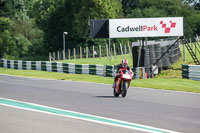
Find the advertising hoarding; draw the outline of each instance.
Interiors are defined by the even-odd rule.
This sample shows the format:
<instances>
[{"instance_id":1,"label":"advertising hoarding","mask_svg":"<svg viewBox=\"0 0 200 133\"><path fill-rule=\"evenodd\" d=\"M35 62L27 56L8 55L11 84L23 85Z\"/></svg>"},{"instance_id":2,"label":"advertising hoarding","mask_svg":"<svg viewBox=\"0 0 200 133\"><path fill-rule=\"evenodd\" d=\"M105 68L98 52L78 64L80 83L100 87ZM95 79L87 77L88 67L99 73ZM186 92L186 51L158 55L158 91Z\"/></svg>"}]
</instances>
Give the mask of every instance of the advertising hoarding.
<instances>
[{"instance_id":1,"label":"advertising hoarding","mask_svg":"<svg viewBox=\"0 0 200 133\"><path fill-rule=\"evenodd\" d=\"M109 19L109 37L112 38L122 38L141 37L158 37L177 36L182 36L184 35L183 30L183 17L168 17L164 18L140 18L120 19Z\"/></svg>"}]
</instances>

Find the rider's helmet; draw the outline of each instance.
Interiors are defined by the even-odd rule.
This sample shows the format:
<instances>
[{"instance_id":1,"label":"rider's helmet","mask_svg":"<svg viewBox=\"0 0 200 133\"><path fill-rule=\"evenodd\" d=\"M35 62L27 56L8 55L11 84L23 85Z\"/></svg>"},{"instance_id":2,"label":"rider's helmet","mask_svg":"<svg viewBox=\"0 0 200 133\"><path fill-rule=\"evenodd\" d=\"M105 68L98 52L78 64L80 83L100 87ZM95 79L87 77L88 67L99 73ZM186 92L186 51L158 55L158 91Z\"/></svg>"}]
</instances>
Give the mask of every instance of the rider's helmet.
<instances>
[{"instance_id":1,"label":"rider's helmet","mask_svg":"<svg viewBox=\"0 0 200 133\"><path fill-rule=\"evenodd\" d=\"M128 61L129 60L123 59L121 63L122 65L122 67L127 67L128 65Z\"/></svg>"}]
</instances>

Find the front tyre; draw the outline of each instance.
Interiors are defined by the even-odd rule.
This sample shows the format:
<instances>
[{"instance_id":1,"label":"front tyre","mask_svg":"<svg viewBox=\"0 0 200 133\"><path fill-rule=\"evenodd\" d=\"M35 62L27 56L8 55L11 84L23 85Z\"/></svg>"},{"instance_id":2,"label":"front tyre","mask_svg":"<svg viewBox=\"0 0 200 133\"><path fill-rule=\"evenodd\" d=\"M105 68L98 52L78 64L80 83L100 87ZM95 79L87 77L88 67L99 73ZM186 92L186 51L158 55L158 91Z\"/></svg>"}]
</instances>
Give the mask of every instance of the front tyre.
<instances>
[{"instance_id":1,"label":"front tyre","mask_svg":"<svg viewBox=\"0 0 200 133\"><path fill-rule=\"evenodd\" d=\"M116 92L116 87L113 88L113 93L115 97L118 97L119 95L120 94Z\"/></svg>"},{"instance_id":2,"label":"front tyre","mask_svg":"<svg viewBox=\"0 0 200 133\"><path fill-rule=\"evenodd\" d=\"M128 82L127 81L123 81L121 88L122 90L122 94L121 92L123 98L124 97L125 97L127 93L128 86Z\"/></svg>"}]
</instances>

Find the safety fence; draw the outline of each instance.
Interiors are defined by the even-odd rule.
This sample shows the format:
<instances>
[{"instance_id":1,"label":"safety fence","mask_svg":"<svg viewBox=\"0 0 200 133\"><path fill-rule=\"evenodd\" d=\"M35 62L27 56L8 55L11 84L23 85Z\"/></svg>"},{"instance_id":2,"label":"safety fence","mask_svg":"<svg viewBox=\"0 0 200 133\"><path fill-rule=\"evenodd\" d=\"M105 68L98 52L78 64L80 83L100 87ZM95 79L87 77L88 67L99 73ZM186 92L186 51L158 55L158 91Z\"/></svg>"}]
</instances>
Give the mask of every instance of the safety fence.
<instances>
[{"instance_id":1,"label":"safety fence","mask_svg":"<svg viewBox=\"0 0 200 133\"><path fill-rule=\"evenodd\" d=\"M89 47L89 46L73 48L69 49L66 49L66 51L62 50L55 51L53 52L49 52L49 60L57 60L74 59L91 58L98 58L114 56L116 58L117 55L131 54L131 46L128 41L127 43L121 44L122 43L117 44L113 43L110 45L110 49L109 51L109 46L108 44L95 46L94 45ZM109 53L110 51L110 55Z\"/></svg>"},{"instance_id":2,"label":"safety fence","mask_svg":"<svg viewBox=\"0 0 200 133\"><path fill-rule=\"evenodd\" d=\"M200 65L188 65L182 64L182 77L187 79L198 80L200 81Z\"/></svg>"},{"instance_id":3,"label":"safety fence","mask_svg":"<svg viewBox=\"0 0 200 133\"><path fill-rule=\"evenodd\" d=\"M52 72L68 73L73 74L87 74L103 76L108 77L113 77L114 75L114 66L108 65L96 65L82 64L78 64L66 63L58 62L40 61L28 61L14 60L10 60L2 59L0 62L0 66L4 68L8 68L22 70L36 70Z\"/></svg>"}]
</instances>

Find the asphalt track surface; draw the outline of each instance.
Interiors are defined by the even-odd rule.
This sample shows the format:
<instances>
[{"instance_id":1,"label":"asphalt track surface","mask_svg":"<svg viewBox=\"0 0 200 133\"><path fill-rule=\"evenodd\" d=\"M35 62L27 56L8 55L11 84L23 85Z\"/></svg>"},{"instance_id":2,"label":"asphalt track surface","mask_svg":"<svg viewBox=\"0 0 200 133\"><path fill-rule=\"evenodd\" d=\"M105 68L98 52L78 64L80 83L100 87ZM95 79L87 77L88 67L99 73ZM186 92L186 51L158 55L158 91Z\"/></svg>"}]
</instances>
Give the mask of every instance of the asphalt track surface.
<instances>
[{"instance_id":1,"label":"asphalt track surface","mask_svg":"<svg viewBox=\"0 0 200 133\"><path fill-rule=\"evenodd\" d=\"M129 88L127 96L124 98L117 98L113 97L113 91L110 85L89 83L68 81L50 80L45 80L39 79L18 77L5 75L0 75L0 97L43 105L61 109L69 110L88 114L98 116L120 120L154 127L164 129L186 133L200 133L200 94L161 90L141 88ZM31 133L38 132L61 133L65 132L74 133L100 133L104 132L109 133L138 133L143 132L124 128L118 127L69 118L24 110L0 105L0 132L5 133L15 132L16 133L24 133L28 132Z\"/></svg>"}]
</instances>

